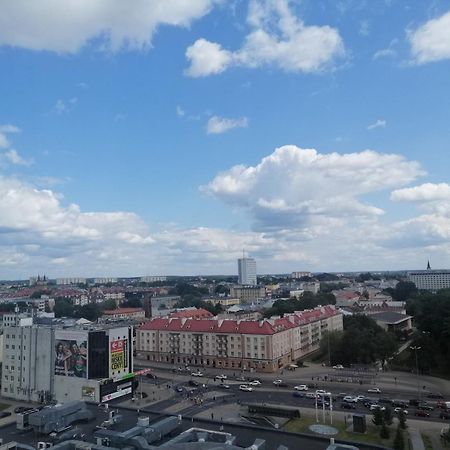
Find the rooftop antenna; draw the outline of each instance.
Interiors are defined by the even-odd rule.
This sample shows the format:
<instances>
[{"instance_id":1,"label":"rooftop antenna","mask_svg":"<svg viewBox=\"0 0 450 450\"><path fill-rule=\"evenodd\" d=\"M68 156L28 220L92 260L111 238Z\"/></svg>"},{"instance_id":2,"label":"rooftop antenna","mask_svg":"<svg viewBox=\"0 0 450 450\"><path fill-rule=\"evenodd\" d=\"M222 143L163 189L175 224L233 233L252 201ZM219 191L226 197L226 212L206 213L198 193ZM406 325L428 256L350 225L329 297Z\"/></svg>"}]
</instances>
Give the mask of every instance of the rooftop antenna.
<instances>
[{"instance_id":1,"label":"rooftop antenna","mask_svg":"<svg viewBox=\"0 0 450 450\"><path fill-rule=\"evenodd\" d=\"M431 268L429 260L428 259L427 266L427 270L431 270Z\"/></svg>"}]
</instances>

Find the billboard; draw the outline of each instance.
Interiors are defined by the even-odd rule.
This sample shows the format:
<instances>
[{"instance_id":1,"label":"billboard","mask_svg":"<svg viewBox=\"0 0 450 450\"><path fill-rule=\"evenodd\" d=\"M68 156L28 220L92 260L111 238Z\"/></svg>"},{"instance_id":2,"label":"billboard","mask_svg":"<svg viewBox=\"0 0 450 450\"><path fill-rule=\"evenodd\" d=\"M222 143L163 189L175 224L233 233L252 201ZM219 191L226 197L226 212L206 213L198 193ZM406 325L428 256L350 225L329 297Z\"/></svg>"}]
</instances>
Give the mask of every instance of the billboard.
<instances>
[{"instance_id":1,"label":"billboard","mask_svg":"<svg viewBox=\"0 0 450 450\"><path fill-rule=\"evenodd\" d=\"M120 328L109 329L109 359L110 377L114 379L118 379L129 372L130 368L130 352L129 331L129 327L120 327Z\"/></svg>"},{"instance_id":2,"label":"billboard","mask_svg":"<svg viewBox=\"0 0 450 450\"><path fill-rule=\"evenodd\" d=\"M87 378L88 350L87 342L88 340L88 334L84 332L61 330L55 330L55 365L54 374L58 376L63 376L83 378Z\"/></svg>"}]
</instances>

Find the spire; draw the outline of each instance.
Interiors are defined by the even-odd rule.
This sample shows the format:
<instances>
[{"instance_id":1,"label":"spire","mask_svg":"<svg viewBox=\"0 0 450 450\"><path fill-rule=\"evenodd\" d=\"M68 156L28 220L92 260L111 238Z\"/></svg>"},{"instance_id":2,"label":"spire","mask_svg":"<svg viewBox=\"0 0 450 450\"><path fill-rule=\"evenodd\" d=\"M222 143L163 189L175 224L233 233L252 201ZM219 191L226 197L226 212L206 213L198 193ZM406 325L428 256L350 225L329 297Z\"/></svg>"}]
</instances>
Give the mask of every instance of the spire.
<instances>
[{"instance_id":1,"label":"spire","mask_svg":"<svg viewBox=\"0 0 450 450\"><path fill-rule=\"evenodd\" d=\"M431 270L431 268L429 260L428 261L427 266L427 270Z\"/></svg>"}]
</instances>

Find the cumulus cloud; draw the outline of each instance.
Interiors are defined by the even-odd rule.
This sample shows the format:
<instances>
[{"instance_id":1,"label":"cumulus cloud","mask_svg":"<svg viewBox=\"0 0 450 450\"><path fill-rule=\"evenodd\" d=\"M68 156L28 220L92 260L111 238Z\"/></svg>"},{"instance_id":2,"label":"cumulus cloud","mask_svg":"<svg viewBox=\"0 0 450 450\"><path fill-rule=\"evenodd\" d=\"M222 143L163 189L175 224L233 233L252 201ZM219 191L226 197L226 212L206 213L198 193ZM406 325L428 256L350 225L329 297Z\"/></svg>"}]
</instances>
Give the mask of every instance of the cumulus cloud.
<instances>
[{"instance_id":1,"label":"cumulus cloud","mask_svg":"<svg viewBox=\"0 0 450 450\"><path fill-rule=\"evenodd\" d=\"M159 25L186 26L208 13L214 4L214 0L147 0L140 0L132 3L119 0L82 0L63 2L56 0L41 0L37 2L30 2L26 0L3 1L0 17L0 45L6 45L39 51L43 50L61 53L75 53L89 43L94 43L98 48L110 51L117 51L122 49L137 50L150 48L153 35Z\"/></svg>"},{"instance_id":2,"label":"cumulus cloud","mask_svg":"<svg viewBox=\"0 0 450 450\"><path fill-rule=\"evenodd\" d=\"M19 154L16 150L12 149L10 149L1 155L3 158L5 160L11 164L18 165L26 166L30 166L32 164L32 160L30 159L26 159L19 155Z\"/></svg>"},{"instance_id":3,"label":"cumulus cloud","mask_svg":"<svg viewBox=\"0 0 450 450\"><path fill-rule=\"evenodd\" d=\"M248 125L248 119L245 117L233 119L234 118L225 118L217 116L213 116L208 120L207 127L207 134L221 134L236 128L246 128Z\"/></svg>"},{"instance_id":4,"label":"cumulus cloud","mask_svg":"<svg viewBox=\"0 0 450 450\"><path fill-rule=\"evenodd\" d=\"M408 37L411 48L412 57L416 63L421 64L443 60L450 58L450 11L437 18L430 20L416 29L408 31Z\"/></svg>"},{"instance_id":5,"label":"cumulus cloud","mask_svg":"<svg viewBox=\"0 0 450 450\"><path fill-rule=\"evenodd\" d=\"M329 26L323 26L305 25L301 19L297 18L289 7L287 0L252 0L249 5L247 21L251 31L245 38L241 48L235 51L225 50L220 44L208 41L204 39L199 39L186 50L186 57L190 64L185 74L194 77L198 77L218 74L233 66L240 66L254 68L265 66L273 66L289 72L299 72L312 73L320 71L332 65L336 59L343 56L345 52L343 42L338 30Z\"/></svg>"},{"instance_id":6,"label":"cumulus cloud","mask_svg":"<svg viewBox=\"0 0 450 450\"><path fill-rule=\"evenodd\" d=\"M417 162L409 161L397 154L383 154L370 150L357 153L342 154L336 153L322 154L313 149L303 149L290 144L277 149L255 166L237 165L219 174L201 190L229 204L243 208L253 217L257 229L279 229L293 227L305 227L312 223L319 224L332 218L354 217L369 218L383 214L383 210L360 199L363 195L405 185L424 173Z\"/></svg>"},{"instance_id":7,"label":"cumulus cloud","mask_svg":"<svg viewBox=\"0 0 450 450\"><path fill-rule=\"evenodd\" d=\"M373 130L379 128L385 128L387 124L387 121L383 119L378 119L373 123L367 126L368 131L369 130Z\"/></svg>"},{"instance_id":8,"label":"cumulus cloud","mask_svg":"<svg viewBox=\"0 0 450 450\"><path fill-rule=\"evenodd\" d=\"M54 106L54 109L57 114L62 114L67 113L73 110L77 104L78 100L76 97L74 97L70 99L66 101L65 101L61 99L58 99Z\"/></svg>"},{"instance_id":9,"label":"cumulus cloud","mask_svg":"<svg viewBox=\"0 0 450 450\"><path fill-rule=\"evenodd\" d=\"M0 125L0 149L10 148L10 142L7 135L10 134L20 133L21 130L16 126L9 124L3 124L5 125Z\"/></svg>"},{"instance_id":10,"label":"cumulus cloud","mask_svg":"<svg viewBox=\"0 0 450 450\"><path fill-rule=\"evenodd\" d=\"M10 124L5 125L0 125L0 149L5 149L0 155L0 167L7 165L17 165L28 166L32 164L32 159L26 159L21 156L15 149L11 148L11 143L8 138L7 134L14 134L22 132L18 127Z\"/></svg>"}]
</instances>

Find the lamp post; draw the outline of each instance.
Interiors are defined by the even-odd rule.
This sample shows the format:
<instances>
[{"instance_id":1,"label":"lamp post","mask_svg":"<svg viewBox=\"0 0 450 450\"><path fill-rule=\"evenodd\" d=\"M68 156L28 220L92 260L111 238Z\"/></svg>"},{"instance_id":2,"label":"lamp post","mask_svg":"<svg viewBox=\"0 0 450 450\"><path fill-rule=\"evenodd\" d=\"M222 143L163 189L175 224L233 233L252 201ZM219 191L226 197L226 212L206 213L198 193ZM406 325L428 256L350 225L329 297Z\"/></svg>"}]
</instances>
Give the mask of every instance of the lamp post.
<instances>
[{"instance_id":1,"label":"lamp post","mask_svg":"<svg viewBox=\"0 0 450 450\"><path fill-rule=\"evenodd\" d=\"M422 349L421 348L420 346L410 346L410 350L414 350L415 354L416 372L417 382L417 387L419 398L419 399L421 398L421 394L419 380L419 375L418 356L418 350Z\"/></svg>"}]
</instances>

